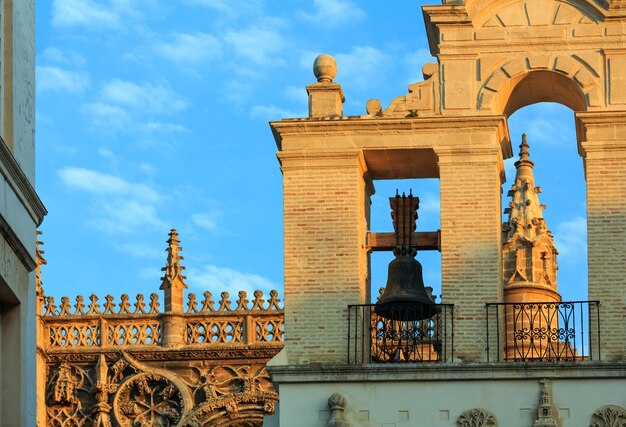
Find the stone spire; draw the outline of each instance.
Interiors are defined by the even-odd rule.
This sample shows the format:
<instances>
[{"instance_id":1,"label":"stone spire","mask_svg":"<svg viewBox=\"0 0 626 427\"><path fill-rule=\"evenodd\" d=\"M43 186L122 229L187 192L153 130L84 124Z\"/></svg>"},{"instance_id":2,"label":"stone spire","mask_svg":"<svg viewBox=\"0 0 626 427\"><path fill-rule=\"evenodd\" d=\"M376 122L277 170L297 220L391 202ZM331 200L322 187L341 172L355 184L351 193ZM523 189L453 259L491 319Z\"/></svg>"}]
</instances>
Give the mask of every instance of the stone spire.
<instances>
[{"instance_id":1,"label":"stone spire","mask_svg":"<svg viewBox=\"0 0 626 427\"><path fill-rule=\"evenodd\" d=\"M185 283L186 277L182 274L185 267L179 262L185 258L179 252L183 250L179 245L180 241L176 229L171 229L167 242L169 247L166 250L168 254L166 264L161 270L166 272L162 278L162 283L160 289L165 291L164 299L166 312L183 312L183 289L188 287Z\"/></svg>"},{"instance_id":2,"label":"stone spire","mask_svg":"<svg viewBox=\"0 0 626 427\"><path fill-rule=\"evenodd\" d=\"M556 295L550 295L549 301L559 297L556 293L556 272L557 268L556 257L558 253L555 248L553 238L546 225L543 215L544 205L540 204L538 195L541 191L540 187L535 186L533 170L534 164L530 159L529 145L525 133L520 144L519 160L515 163L516 171L515 181L507 195L512 198L505 212L508 216L508 221L503 224L503 256L504 268L503 275L505 290L511 286L520 286L528 288L543 288L551 291ZM534 301L544 300L549 295L526 295L530 298L545 297ZM534 299L523 299L528 302Z\"/></svg>"}]
</instances>

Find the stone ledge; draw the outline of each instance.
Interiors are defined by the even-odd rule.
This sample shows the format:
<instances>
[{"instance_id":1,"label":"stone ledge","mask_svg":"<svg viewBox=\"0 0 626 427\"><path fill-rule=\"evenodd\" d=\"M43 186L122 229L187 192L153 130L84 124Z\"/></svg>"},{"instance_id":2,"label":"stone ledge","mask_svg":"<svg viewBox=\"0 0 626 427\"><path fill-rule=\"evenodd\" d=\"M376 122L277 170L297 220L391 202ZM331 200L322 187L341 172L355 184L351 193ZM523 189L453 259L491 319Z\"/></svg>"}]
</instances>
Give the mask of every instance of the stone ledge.
<instances>
[{"instance_id":1,"label":"stone ledge","mask_svg":"<svg viewBox=\"0 0 626 427\"><path fill-rule=\"evenodd\" d=\"M416 364L390 365L377 364L355 366L351 365L336 365L276 366L268 365L267 369L275 383L289 383L376 382L405 381L498 380L514 380L552 378L556 378L560 380L573 379L626 378L626 361L618 362L576 362L540 363L489 363L443 364L422 365Z\"/></svg>"},{"instance_id":2,"label":"stone ledge","mask_svg":"<svg viewBox=\"0 0 626 427\"><path fill-rule=\"evenodd\" d=\"M44 217L47 213L46 209L37 194L32 184L28 179L6 144L0 136L0 174L6 178L8 184L15 193L18 198L28 212L35 225L38 226L42 223Z\"/></svg>"}]
</instances>

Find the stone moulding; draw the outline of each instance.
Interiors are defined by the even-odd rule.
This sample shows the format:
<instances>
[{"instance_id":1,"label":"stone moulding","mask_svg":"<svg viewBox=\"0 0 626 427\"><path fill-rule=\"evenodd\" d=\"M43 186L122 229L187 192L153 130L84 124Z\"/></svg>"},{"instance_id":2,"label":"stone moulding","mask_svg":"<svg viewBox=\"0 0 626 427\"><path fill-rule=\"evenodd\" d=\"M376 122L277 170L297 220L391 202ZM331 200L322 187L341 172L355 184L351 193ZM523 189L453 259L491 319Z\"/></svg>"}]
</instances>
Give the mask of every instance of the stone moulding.
<instances>
[{"instance_id":1,"label":"stone moulding","mask_svg":"<svg viewBox=\"0 0 626 427\"><path fill-rule=\"evenodd\" d=\"M47 211L41 200L37 194L34 188L9 149L4 140L0 136L0 174L5 177L9 185L13 190L37 227L41 224Z\"/></svg>"}]
</instances>

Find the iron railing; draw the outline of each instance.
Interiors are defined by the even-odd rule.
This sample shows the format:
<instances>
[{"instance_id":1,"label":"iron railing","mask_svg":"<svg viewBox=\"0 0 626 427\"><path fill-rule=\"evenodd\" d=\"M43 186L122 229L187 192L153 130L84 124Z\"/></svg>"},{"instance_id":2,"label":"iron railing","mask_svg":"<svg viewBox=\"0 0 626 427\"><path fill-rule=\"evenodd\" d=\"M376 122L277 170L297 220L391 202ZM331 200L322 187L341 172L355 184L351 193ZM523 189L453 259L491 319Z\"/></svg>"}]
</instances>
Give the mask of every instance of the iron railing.
<instances>
[{"instance_id":1,"label":"iron railing","mask_svg":"<svg viewBox=\"0 0 626 427\"><path fill-rule=\"evenodd\" d=\"M398 306L392 309L397 311L392 314L389 306L384 309L385 318L375 312L376 304L348 305L348 364L441 362L452 361L454 352L453 337L453 305L447 304L437 304L435 309L428 308L428 312L423 314L431 317L421 320L392 320L396 319L413 319L422 317L420 306Z\"/></svg>"},{"instance_id":2,"label":"iron railing","mask_svg":"<svg viewBox=\"0 0 626 427\"><path fill-rule=\"evenodd\" d=\"M508 361L516 362L600 360L600 320L599 301L572 301L568 302L531 302L509 303L486 303L487 325L487 360Z\"/></svg>"}]
</instances>

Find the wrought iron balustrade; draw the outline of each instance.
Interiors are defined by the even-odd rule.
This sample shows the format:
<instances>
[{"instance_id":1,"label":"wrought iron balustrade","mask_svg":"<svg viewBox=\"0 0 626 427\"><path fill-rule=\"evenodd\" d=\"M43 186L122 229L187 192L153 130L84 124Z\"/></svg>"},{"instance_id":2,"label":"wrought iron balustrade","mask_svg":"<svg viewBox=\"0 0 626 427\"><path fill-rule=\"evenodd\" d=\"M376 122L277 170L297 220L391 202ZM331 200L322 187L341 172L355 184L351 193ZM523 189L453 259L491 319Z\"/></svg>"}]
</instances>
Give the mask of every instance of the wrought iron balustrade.
<instances>
[{"instance_id":1,"label":"wrought iron balustrade","mask_svg":"<svg viewBox=\"0 0 626 427\"><path fill-rule=\"evenodd\" d=\"M442 362L451 361L453 357L453 305L447 304L437 304L432 317L421 320L392 320L391 318L399 319L417 318L422 317L415 314L421 310L420 306L398 306L393 308L399 312L392 316L382 317L375 312L376 304L348 305L348 363L353 364L384 363L405 363ZM389 308L385 311L389 315Z\"/></svg>"},{"instance_id":2,"label":"wrought iron balustrade","mask_svg":"<svg viewBox=\"0 0 626 427\"><path fill-rule=\"evenodd\" d=\"M508 303L486 303L487 325L487 360L522 362L543 361L567 361L600 360L600 314L598 301L571 301L569 302L530 302Z\"/></svg>"}]
</instances>

